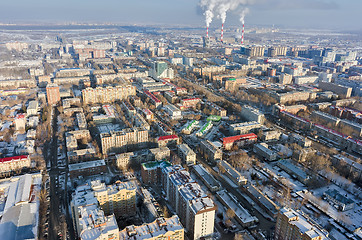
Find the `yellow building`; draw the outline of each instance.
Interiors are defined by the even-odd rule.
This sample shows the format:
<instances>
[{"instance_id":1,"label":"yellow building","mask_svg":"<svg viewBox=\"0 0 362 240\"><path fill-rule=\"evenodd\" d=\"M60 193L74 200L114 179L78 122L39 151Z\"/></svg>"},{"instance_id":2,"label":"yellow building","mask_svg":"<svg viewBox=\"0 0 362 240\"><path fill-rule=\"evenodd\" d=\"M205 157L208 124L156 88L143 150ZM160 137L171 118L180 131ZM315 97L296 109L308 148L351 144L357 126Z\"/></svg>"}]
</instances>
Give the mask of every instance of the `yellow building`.
<instances>
[{"instance_id":1,"label":"yellow building","mask_svg":"<svg viewBox=\"0 0 362 240\"><path fill-rule=\"evenodd\" d=\"M132 225L127 227L119 233L119 239L122 240L164 240L184 240L184 229L179 220L178 216L175 215L170 218L164 219L166 218L158 218L153 222L148 224L144 224L140 226L136 226Z\"/></svg>"},{"instance_id":2,"label":"yellow building","mask_svg":"<svg viewBox=\"0 0 362 240\"><path fill-rule=\"evenodd\" d=\"M118 181L113 185L106 186L106 185L98 180L96 181L92 181L92 189L94 192L94 194L98 201L100 206L104 212L108 215L114 213L117 217L133 215L136 210L136 194L137 186L132 182L122 182Z\"/></svg>"}]
</instances>

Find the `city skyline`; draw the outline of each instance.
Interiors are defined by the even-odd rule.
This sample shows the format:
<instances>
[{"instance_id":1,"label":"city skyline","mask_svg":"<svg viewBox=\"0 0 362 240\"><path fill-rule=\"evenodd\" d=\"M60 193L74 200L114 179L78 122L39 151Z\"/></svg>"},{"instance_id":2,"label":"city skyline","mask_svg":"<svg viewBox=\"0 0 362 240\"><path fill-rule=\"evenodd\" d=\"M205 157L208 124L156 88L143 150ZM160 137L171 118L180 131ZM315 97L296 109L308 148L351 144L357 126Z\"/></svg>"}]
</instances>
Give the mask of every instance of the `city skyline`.
<instances>
[{"instance_id":1,"label":"city skyline","mask_svg":"<svg viewBox=\"0 0 362 240\"><path fill-rule=\"evenodd\" d=\"M201 27L205 26L203 11L196 0L173 1L157 0L153 1L139 0L128 2L110 0L100 5L98 1L91 0L86 2L80 1L75 3L68 0L64 1L62 5L58 5L52 2L40 0L29 2L22 0L16 0L14 1L0 3L0 22L5 23L35 23L39 22L56 23L62 22L105 23L138 24L160 24ZM299 1L273 0L269 1L263 0L248 1L254 4L242 5L241 6L250 8L250 12L246 17L246 25L275 25L279 27L290 27L319 29L342 30L359 30L361 29L355 16L358 16L358 10L362 8L362 2L355 0L349 0L339 3L335 1L320 0L316 1L308 0ZM238 11L232 12L229 11L225 24L227 26L236 26L240 25ZM216 16L211 24L211 27L219 27L221 22Z\"/></svg>"}]
</instances>

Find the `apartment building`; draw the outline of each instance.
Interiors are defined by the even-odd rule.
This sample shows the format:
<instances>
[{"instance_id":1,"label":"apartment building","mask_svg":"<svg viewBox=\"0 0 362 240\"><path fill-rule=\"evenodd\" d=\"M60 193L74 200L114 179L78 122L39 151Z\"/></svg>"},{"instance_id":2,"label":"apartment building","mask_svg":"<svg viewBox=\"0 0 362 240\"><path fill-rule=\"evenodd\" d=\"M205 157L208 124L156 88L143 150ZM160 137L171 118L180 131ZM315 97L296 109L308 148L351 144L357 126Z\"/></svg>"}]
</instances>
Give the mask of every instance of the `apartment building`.
<instances>
[{"instance_id":1,"label":"apartment building","mask_svg":"<svg viewBox=\"0 0 362 240\"><path fill-rule=\"evenodd\" d=\"M247 120L248 121L254 121L258 123L263 124L265 120L265 117L263 113L262 113L257 109L247 105L244 105L242 108L241 112L241 116Z\"/></svg>"},{"instance_id":2,"label":"apartment building","mask_svg":"<svg viewBox=\"0 0 362 240\"><path fill-rule=\"evenodd\" d=\"M142 148L147 146L149 139L148 131L144 129L140 128L135 128L133 129L126 129L119 131L112 131L108 133L101 133L100 135L102 151L102 154L107 154L111 152L122 152L126 151L128 147L133 147Z\"/></svg>"},{"instance_id":3,"label":"apartment building","mask_svg":"<svg viewBox=\"0 0 362 240\"><path fill-rule=\"evenodd\" d=\"M163 168L162 171L162 185L169 201L180 218L181 223L185 228L187 232L188 238L194 240L210 236L213 234L215 214L216 207L214 203L194 180L187 171L180 166L176 165Z\"/></svg>"},{"instance_id":4,"label":"apartment building","mask_svg":"<svg viewBox=\"0 0 362 240\"><path fill-rule=\"evenodd\" d=\"M0 158L0 173L2 174L11 173L9 172L20 170L24 168L30 168L31 164L31 160L29 155L19 155L21 156L16 156L10 157Z\"/></svg>"},{"instance_id":5,"label":"apartment building","mask_svg":"<svg viewBox=\"0 0 362 240\"><path fill-rule=\"evenodd\" d=\"M83 102L86 104L103 103L108 103L113 102L117 100L124 100L128 98L129 96L136 95L136 87L128 84L123 84L125 85L113 87L109 86L107 87L87 88L83 90L82 91Z\"/></svg>"},{"instance_id":6,"label":"apartment building","mask_svg":"<svg viewBox=\"0 0 362 240\"><path fill-rule=\"evenodd\" d=\"M319 226L306 216L300 211L296 211L292 209L282 208L278 214L275 231L275 239L278 240L329 240L328 233L327 231Z\"/></svg>"},{"instance_id":7,"label":"apartment building","mask_svg":"<svg viewBox=\"0 0 362 240\"><path fill-rule=\"evenodd\" d=\"M114 213L117 217L124 216L129 216L133 214L136 210L136 193L137 189L136 185L132 182L125 182L117 181L115 184L107 186L99 180L91 181L91 187L94 193L94 195L97 199L101 208L105 213L105 214L109 215Z\"/></svg>"},{"instance_id":8,"label":"apartment building","mask_svg":"<svg viewBox=\"0 0 362 240\"><path fill-rule=\"evenodd\" d=\"M167 135L165 136L160 136L157 140L158 146L161 147L177 145L180 143L179 137L176 135Z\"/></svg>"},{"instance_id":9,"label":"apartment building","mask_svg":"<svg viewBox=\"0 0 362 240\"><path fill-rule=\"evenodd\" d=\"M186 144L181 144L177 146L178 152L178 156L188 165L194 165L196 162L196 155L194 151Z\"/></svg>"},{"instance_id":10,"label":"apartment building","mask_svg":"<svg viewBox=\"0 0 362 240\"><path fill-rule=\"evenodd\" d=\"M81 176L83 177L88 176L96 175L106 173L107 171L107 167L105 161L106 160L93 160L95 161L90 161L72 164L69 164L69 170L70 178L75 178Z\"/></svg>"},{"instance_id":11,"label":"apartment building","mask_svg":"<svg viewBox=\"0 0 362 240\"><path fill-rule=\"evenodd\" d=\"M119 230L115 216L113 214L106 216L103 211L99 208L97 199L94 195L89 185L82 185L77 187L77 188L73 194L71 204L71 209L74 228L76 234L80 240L119 240Z\"/></svg>"},{"instance_id":12,"label":"apartment building","mask_svg":"<svg viewBox=\"0 0 362 240\"><path fill-rule=\"evenodd\" d=\"M120 240L184 240L184 229L177 215L175 215L169 218L159 218L154 221L150 223L139 226L133 226L135 225L128 226L119 233Z\"/></svg>"},{"instance_id":13,"label":"apartment building","mask_svg":"<svg viewBox=\"0 0 362 240\"><path fill-rule=\"evenodd\" d=\"M245 134L251 131L252 130L257 129L262 127L262 124L259 123L255 121L250 121L252 122L247 122L232 124L230 126L230 131L234 134Z\"/></svg>"},{"instance_id":14,"label":"apartment building","mask_svg":"<svg viewBox=\"0 0 362 240\"><path fill-rule=\"evenodd\" d=\"M217 146L212 142L208 140L202 140L200 145L201 153L208 157L206 158L211 161L215 161L222 160L222 157L223 153L221 148Z\"/></svg>"},{"instance_id":15,"label":"apartment building","mask_svg":"<svg viewBox=\"0 0 362 240\"><path fill-rule=\"evenodd\" d=\"M249 133L249 134L238 135L234 136L226 137L222 139L223 143L223 148L226 150L231 150L234 145L236 145L239 147L255 143L257 140L257 135L253 133Z\"/></svg>"}]
</instances>

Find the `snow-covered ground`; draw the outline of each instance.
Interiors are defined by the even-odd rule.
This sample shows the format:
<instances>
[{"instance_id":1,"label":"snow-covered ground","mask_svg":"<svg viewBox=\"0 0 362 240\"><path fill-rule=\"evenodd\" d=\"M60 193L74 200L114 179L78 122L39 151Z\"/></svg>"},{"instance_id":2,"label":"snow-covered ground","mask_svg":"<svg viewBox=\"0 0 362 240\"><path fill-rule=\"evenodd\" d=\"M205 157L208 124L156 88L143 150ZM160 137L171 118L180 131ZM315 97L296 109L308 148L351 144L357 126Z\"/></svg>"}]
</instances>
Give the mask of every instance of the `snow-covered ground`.
<instances>
[{"instance_id":1,"label":"snow-covered ground","mask_svg":"<svg viewBox=\"0 0 362 240\"><path fill-rule=\"evenodd\" d=\"M314 196L320 198L322 197L324 192L328 190L337 190L338 193L354 201L354 209L342 212L337 210L334 206L326 201L323 200L323 202L328 204L329 210L330 211L334 214L336 218L334 219L340 219L348 224L348 225L355 226L355 228L362 227L362 201L335 184L331 184L331 185L317 189L312 191Z\"/></svg>"},{"instance_id":2,"label":"snow-covered ground","mask_svg":"<svg viewBox=\"0 0 362 240\"><path fill-rule=\"evenodd\" d=\"M302 190L306 189L306 186L302 183L297 180L293 179L292 178L290 175L283 170L281 169L277 166L270 163L265 163L264 167L267 168L267 173L270 174L277 179L282 182L284 181L284 182L288 183L292 190L292 192L302 191Z\"/></svg>"}]
</instances>

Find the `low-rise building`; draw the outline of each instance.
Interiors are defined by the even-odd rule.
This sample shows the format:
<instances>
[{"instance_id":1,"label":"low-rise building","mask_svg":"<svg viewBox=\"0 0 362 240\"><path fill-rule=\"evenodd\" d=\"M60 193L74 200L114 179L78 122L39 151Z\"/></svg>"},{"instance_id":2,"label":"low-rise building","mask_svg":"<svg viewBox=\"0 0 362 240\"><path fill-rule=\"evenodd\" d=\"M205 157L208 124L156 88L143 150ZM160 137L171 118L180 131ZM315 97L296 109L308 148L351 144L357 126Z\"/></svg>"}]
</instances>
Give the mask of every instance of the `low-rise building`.
<instances>
[{"instance_id":1,"label":"low-rise building","mask_svg":"<svg viewBox=\"0 0 362 240\"><path fill-rule=\"evenodd\" d=\"M184 127L182 129L182 133L187 134L191 134L194 129L198 127L199 121L195 120L191 120L193 121L186 123Z\"/></svg>"},{"instance_id":2,"label":"low-rise building","mask_svg":"<svg viewBox=\"0 0 362 240\"><path fill-rule=\"evenodd\" d=\"M351 97L352 91L352 87L344 86L335 83L327 82L319 82L319 88L320 88L325 91L331 91L341 96L342 97L347 98Z\"/></svg>"},{"instance_id":3,"label":"low-rise building","mask_svg":"<svg viewBox=\"0 0 362 240\"><path fill-rule=\"evenodd\" d=\"M254 216L253 216L240 204L236 198L232 196L224 190L220 190L222 191L217 192L216 196L217 198L226 208L231 209L235 215L235 218L244 228L249 227L257 223L258 219Z\"/></svg>"},{"instance_id":4,"label":"low-rise building","mask_svg":"<svg viewBox=\"0 0 362 240\"><path fill-rule=\"evenodd\" d=\"M169 160L170 158L170 149L167 147L159 147L161 148L144 149L132 152L128 152L119 154L116 155L116 163L117 167L122 169L126 169L132 165L132 164L136 164L137 165L148 161L152 161Z\"/></svg>"},{"instance_id":5,"label":"low-rise building","mask_svg":"<svg viewBox=\"0 0 362 240\"><path fill-rule=\"evenodd\" d=\"M181 100L181 105L180 109L183 110L183 109L192 108L196 107L197 103L198 103L202 100L199 98L191 98L189 99L185 99Z\"/></svg>"},{"instance_id":6,"label":"low-rise building","mask_svg":"<svg viewBox=\"0 0 362 240\"><path fill-rule=\"evenodd\" d=\"M280 208L278 205L265 194L255 186L252 184L250 184L245 187L245 188L247 195L253 200L272 217L276 217L277 214Z\"/></svg>"},{"instance_id":7,"label":"low-rise building","mask_svg":"<svg viewBox=\"0 0 362 240\"><path fill-rule=\"evenodd\" d=\"M257 109L247 105L243 105L241 111L241 116L247 120L248 121L253 121L258 123L263 124L265 120L265 117L263 113L262 113Z\"/></svg>"},{"instance_id":8,"label":"low-rise building","mask_svg":"<svg viewBox=\"0 0 362 240\"><path fill-rule=\"evenodd\" d=\"M18 131L22 132L25 131L26 119L26 115L24 114L17 114L14 120L15 126L15 130Z\"/></svg>"},{"instance_id":9,"label":"low-rise building","mask_svg":"<svg viewBox=\"0 0 362 240\"><path fill-rule=\"evenodd\" d=\"M169 104L164 106L165 110L172 120L173 119L178 119L182 118L181 110L179 109L175 106L171 104Z\"/></svg>"},{"instance_id":10,"label":"low-rise building","mask_svg":"<svg viewBox=\"0 0 362 240\"><path fill-rule=\"evenodd\" d=\"M84 113L80 112L81 113L76 113L76 118L79 129L87 129L87 123Z\"/></svg>"},{"instance_id":11,"label":"low-rise building","mask_svg":"<svg viewBox=\"0 0 362 240\"><path fill-rule=\"evenodd\" d=\"M264 143L262 143L254 145L253 150L256 154L264 158L269 161L273 161L276 160L278 155L277 152L269 148L268 144Z\"/></svg>"},{"instance_id":12,"label":"low-rise building","mask_svg":"<svg viewBox=\"0 0 362 240\"><path fill-rule=\"evenodd\" d=\"M215 111L215 115L222 117L226 117L227 113L227 111L223 108L212 102L206 102L206 103L208 107L211 111Z\"/></svg>"},{"instance_id":13,"label":"low-rise building","mask_svg":"<svg viewBox=\"0 0 362 240\"><path fill-rule=\"evenodd\" d=\"M193 166L193 169L196 174L203 182L208 188L211 192L215 192L219 190L220 190L221 186L219 182L204 168L201 164L199 164Z\"/></svg>"},{"instance_id":14,"label":"low-rise building","mask_svg":"<svg viewBox=\"0 0 362 240\"><path fill-rule=\"evenodd\" d=\"M157 129L158 129L158 133L161 135L171 135L173 134L173 130L167 125L164 123L160 121L158 121L156 125Z\"/></svg>"},{"instance_id":15,"label":"low-rise building","mask_svg":"<svg viewBox=\"0 0 362 240\"><path fill-rule=\"evenodd\" d=\"M263 141L280 140L279 139L281 135L281 132L277 130L272 130L268 131L263 131L261 139Z\"/></svg>"},{"instance_id":16,"label":"low-rise building","mask_svg":"<svg viewBox=\"0 0 362 240\"><path fill-rule=\"evenodd\" d=\"M74 164L69 164L69 168L70 178L76 178L80 176L83 176L81 177L96 175L106 173L107 171L105 160L94 160L96 161L91 161L78 163Z\"/></svg>"},{"instance_id":17,"label":"low-rise building","mask_svg":"<svg viewBox=\"0 0 362 240\"><path fill-rule=\"evenodd\" d=\"M262 127L262 124L259 123L255 121L250 121L252 122L247 122L232 124L230 126L230 130L232 133L233 134L245 134L255 129L258 129Z\"/></svg>"},{"instance_id":18,"label":"low-rise building","mask_svg":"<svg viewBox=\"0 0 362 240\"><path fill-rule=\"evenodd\" d=\"M32 100L34 101L30 101L28 106L27 109L27 116L37 115L38 111L39 105L38 101Z\"/></svg>"},{"instance_id":19,"label":"low-rise building","mask_svg":"<svg viewBox=\"0 0 362 240\"><path fill-rule=\"evenodd\" d=\"M19 155L21 156L16 156L10 157L0 158L0 171L1 175L6 175L12 172L13 172L24 169L25 168L30 168L31 166L31 160L29 155Z\"/></svg>"},{"instance_id":20,"label":"low-rise building","mask_svg":"<svg viewBox=\"0 0 362 240\"><path fill-rule=\"evenodd\" d=\"M346 211L350 210L354 208L354 201L346 197L341 194L335 189L333 190L327 190L323 195L327 200L331 202L336 206L337 206L337 209L341 211Z\"/></svg>"},{"instance_id":21,"label":"low-rise building","mask_svg":"<svg viewBox=\"0 0 362 240\"><path fill-rule=\"evenodd\" d=\"M253 133L249 133L249 134L238 135L229 137L226 137L222 139L223 144L223 148L226 150L231 150L234 145L241 147L255 143L257 140L257 135Z\"/></svg>"},{"instance_id":22,"label":"low-rise building","mask_svg":"<svg viewBox=\"0 0 362 240\"><path fill-rule=\"evenodd\" d=\"M305 148L310 147L312 145L312 141L309 139L300 135L295 133L291 133L288 137L288 141L291 143L296 143L302 147Z\"/></svg>"},{"instance_id":23,"label":"low-rise building","mask_svg":"<svg viewBox=\"0 0 362 240\"><path fill-rule=\"evenodd\" d=\"M301 182L305 184L307 183L307 182L310 178L308 174L302 169L294 164L292 159L283 159L283 160L279 160L277 164L278 166L292 176L296 178Z\"/></svg>"},{"instance_id":24,"label":"low-rise building","mask_svg":"<svg viewBox=\"0 0 362 240\"><path fill-rule=\"evenodd\" d=\"M245 176L241 175L241 173L233 168L228 162L222 160L217 163L220 173L224 174L231 180L236 184L240 186L242 185L246 185L247 183L247 179Z\"/></svg>"},{"instance_id":25,"label":"low-rise building","mask_svg":"<svg viewBox=\"0 0 362 240\"><path fill-rule=\"evenodd\" d=\"M63 108L70 108L73 104L73 106L75 105L76 106L80 106L81 100L80 102L80 98L65 98L67 99L63 99L62 102Z\"/></svg>"},{"instance_id":26,"label":"low-rise building","mask_svg":"<svg viewBox=\"0 0 362 240\"><path fill-rule=\"evenodd\" d=\"M180 140L178 136L176 135L168 135L164 136L161 136L157 138L157 142L159 147L171 146L175 146L179 144L180 142Z\"/></svg>"},{"instance_id":27,"label":"low-rise building","mask_svg":"<svg viewBox=\"0 0 362 240\"><path fill-rule=\"evenodd\" d=\"M201 137L203 137L213 126L213 125L212 121L207 121L198 131L196 134L196 136Z\"/></svg>"},{"instance_id":28,"label":"low-rise building","mask_svg":"<svg viewBox=\"0 0 362 240\"><path fill-rule=\"evenodd\" d=\"M42 186L42 173L35 173L33 174L27 174L6 179L3 179L0 184L0 190L1 208L0 213L1 217L0 224L0 239L38 239L39 207L39 197Z\"/></svg>"}]
</instances>

